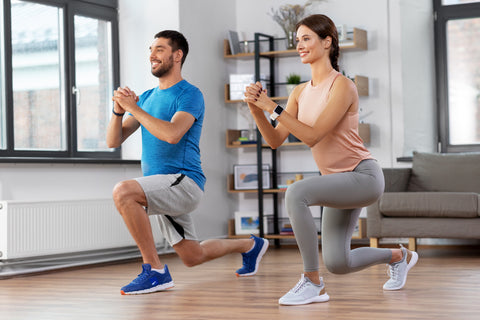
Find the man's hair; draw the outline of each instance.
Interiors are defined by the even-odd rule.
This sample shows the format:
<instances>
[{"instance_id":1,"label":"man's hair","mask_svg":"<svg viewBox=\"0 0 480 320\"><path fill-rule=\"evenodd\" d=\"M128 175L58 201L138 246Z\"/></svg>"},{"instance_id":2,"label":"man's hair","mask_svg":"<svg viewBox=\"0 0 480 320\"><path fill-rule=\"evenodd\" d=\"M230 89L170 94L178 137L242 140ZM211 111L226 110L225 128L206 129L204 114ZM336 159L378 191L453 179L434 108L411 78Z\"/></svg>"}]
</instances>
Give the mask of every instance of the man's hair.
<instances>
[{"instance_id":1,"label":"man's hair","mask_svg":"<svg viewBox=\"0 0 480 320\"><path fill-rule=\"evenodd\" d=\"M165 30L156 34L154 38L156 39L159 38L164 38L169 40L169 44L172 48L172 51L181 50L182 50L183 54L183 55L181 63L182 67L185 60L189 50L189 46L187 41L183 34L177 31L171 30Z\"/></svg>"}]
</instances>

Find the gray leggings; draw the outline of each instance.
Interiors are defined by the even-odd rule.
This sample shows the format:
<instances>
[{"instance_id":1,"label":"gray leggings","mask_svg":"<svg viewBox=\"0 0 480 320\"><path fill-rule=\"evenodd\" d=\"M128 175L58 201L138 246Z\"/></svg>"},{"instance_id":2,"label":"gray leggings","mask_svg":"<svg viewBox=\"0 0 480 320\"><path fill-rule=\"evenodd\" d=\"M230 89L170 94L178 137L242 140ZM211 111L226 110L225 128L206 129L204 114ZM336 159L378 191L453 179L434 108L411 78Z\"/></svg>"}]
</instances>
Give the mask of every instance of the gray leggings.
<instances>
[{"instance_id":1,"label":"gray leggings","mask_svg":"<svg viewBox=\"0 0 480 320\"><path fill-rule=\"evenodd\" d=\"M328 270L333 273L342 274L358 271L375 264L388 263L392 256L390 249L364 247L350 250L351 238L362 208L376 201L384 191L384 178L382 170L375 160L363 160L353 171L333 174L305 179L294 183L288 187L286 194L286 207L299 249L302 256L305 272L319 271L318 237L314 220L308 206L324 206L322 217L322 231L321 235L323 260Z\"/></svg>"}]
</instances>

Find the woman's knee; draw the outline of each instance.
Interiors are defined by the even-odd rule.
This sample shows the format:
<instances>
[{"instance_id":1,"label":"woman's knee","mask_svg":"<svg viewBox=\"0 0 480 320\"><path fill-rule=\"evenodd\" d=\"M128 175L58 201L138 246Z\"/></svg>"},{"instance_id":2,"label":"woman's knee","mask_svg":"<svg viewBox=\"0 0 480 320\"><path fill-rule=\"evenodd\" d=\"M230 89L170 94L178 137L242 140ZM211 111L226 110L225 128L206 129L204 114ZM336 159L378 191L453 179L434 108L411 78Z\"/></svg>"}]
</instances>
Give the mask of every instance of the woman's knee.
<instances>
[{"instance_id":1,"label":"woman's knee","mask_svg":"<svg viewBox=\"0 0 480 320\"><path fill-rule=\"evenodd\" d=\"M298 183L294 183L287 188L285 195L285 200L287 207L287 208L292 207L303 206L307 206L304 193L302 191ZM296 211L295 209L294 212Z\"/></svg>"},{"instance_id":2,"label":"woman's knee","mask_svg":"<svg viewBox=\"0 0 480 320\"><path fill-rule=\"evenodd\" d=\"M350 273L350 268L347 260L340 257L331 257L327 256L324 254L323 256L324 264L329 272L333 273L334 274L345 274Z\"/></svg>"}]
</instances>

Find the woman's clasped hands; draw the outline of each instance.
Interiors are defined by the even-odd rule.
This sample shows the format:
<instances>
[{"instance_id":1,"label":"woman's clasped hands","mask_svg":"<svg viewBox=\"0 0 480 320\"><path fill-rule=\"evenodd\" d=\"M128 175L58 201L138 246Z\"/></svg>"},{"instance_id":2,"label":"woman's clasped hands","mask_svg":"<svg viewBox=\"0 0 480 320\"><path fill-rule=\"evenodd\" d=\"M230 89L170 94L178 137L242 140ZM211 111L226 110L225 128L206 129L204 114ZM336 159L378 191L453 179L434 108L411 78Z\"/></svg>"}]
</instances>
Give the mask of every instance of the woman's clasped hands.
<instances>
[{"instance_id":1,"label":"woman's clasped hands","mask_svg":"<svg viewBox=\"0 0 480 320\"><path fill-rule=\"evenodd\" d=\"M246 87L244 95L245 96L244 101L248 103L251 108L253 105L263 110L271 113L277 104L270 99L267 95L267 90L263 88L260 82L256 82L254 85L253 83Z\"/></svg>"}]
</instances>

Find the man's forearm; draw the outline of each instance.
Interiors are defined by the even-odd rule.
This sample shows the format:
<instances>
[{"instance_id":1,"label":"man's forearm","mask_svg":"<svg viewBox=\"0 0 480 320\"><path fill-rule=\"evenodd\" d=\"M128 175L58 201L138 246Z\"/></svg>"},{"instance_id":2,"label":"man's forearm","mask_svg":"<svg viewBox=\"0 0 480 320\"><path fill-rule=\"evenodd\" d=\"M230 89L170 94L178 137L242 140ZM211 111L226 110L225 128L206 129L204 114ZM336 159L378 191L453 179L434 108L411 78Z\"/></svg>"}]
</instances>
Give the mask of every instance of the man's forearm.
<instances>
[{"instance_id":1,"label":"man's forearm","mask_svg":"<svg viewBox=\"0 0 480 320\"><path fill-rule=\"evenodd\" d=\"M122 126L123 118L124 117L113 114L107 128L106 140L108 148L119 148L123 141L123 133Z\"/></svg>"}]
</instances>

